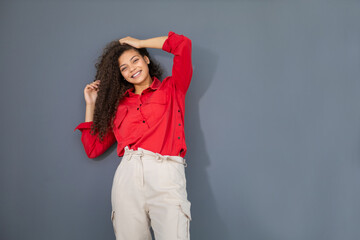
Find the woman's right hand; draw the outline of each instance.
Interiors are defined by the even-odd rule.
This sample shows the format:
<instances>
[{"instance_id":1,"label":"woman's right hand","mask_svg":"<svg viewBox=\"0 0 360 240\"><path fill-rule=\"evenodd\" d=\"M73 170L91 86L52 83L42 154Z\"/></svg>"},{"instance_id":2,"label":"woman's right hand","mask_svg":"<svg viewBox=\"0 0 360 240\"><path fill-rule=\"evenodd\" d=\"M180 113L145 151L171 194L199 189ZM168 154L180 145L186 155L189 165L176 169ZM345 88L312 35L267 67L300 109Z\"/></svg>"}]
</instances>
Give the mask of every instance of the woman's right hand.
<instances>
[{"instance_id":1,"label":"woman's right hand","mask_svg":"<svg viewBox=\"0 0 360 240\"><path fill-rule=\"evenodd\" d=\"M98 89L99 91L100 80L97 80L92 83L88 84L87 84L84 90L84 94L85 100L87 105L95 105Z\"/></svg>"}]
</instances>

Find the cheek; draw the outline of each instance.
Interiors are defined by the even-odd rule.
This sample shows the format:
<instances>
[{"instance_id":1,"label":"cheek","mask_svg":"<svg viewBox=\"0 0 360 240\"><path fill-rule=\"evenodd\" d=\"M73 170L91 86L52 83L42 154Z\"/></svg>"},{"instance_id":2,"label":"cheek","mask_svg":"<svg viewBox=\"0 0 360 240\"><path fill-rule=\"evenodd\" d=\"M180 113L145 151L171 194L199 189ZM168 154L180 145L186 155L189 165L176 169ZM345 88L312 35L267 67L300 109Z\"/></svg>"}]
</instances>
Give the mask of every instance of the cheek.
<instances>
[{"instance_id":1,"label":"cheek","mask_svg":"<svg viewBox=\"0 0 360 240\"><path fill-rule=\"evenodd\" d=\"M149 72L149 68L147 64L146 65L146 61L142 66L142 69L147 72Z\"/></svg>"},{"instance_id":2,"label":"cheek","mask_svg":"<svg viewBox=\"0 0 360 240\"><path fill-rule=\"evenodd\" d=\"M130 77L127 76L127 72L126 71L122 72L120 71L121 74L124 79L128 79Z\"/></svg>"}]
</instances>

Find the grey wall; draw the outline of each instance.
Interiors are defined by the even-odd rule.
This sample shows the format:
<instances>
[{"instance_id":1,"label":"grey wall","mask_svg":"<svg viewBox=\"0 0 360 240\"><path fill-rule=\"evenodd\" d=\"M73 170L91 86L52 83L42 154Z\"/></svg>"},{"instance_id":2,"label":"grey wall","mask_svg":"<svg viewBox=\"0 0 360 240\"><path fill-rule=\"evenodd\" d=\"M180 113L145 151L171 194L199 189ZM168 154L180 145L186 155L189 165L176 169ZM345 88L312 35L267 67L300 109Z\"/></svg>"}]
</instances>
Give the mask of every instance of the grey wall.
<instances>
[{"instance_id":1,"label":"grey wall","mask_svg":"<svg viewBox=\"0 0 360 240\"><path fill-rule=\"evenodd\" d=\"M80 140L80 132L72 130L85 118L84 86L93 80L95 72L94 64L106 42L129 35L140 39L165 35L171 30L192 38L194 74L186 99L186 121L188 197L192 204L191 238L197 240L209 239L280 240L360 240L360 93L360 2L347 0L329 1L205 1L31 1L0 2L0 11L1 135L0 190L0 238L8 240L19 239L53 240L74 239L114 239L110 216L111 207L110 194L113 175L121 159L116 156L116 145L96 160L87 158ZM172 65L172 55L152 48L149 52L164 65L169 75Z\"/></svg>"}]
</instances>

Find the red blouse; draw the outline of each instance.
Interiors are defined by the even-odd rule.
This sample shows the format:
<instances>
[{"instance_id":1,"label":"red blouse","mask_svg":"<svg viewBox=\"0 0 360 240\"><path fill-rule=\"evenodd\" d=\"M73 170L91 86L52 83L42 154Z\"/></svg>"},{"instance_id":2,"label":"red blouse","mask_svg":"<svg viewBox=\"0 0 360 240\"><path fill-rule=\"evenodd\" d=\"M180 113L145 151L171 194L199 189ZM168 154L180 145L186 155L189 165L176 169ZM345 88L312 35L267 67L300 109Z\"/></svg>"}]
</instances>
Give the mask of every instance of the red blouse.
<instances>
[{"instance_id":1,"label":"red blouse","mask_svg":"<svg viewBox=\"0 0 360 240\"><path fill-rule=\"evenodd\" d=\"M128 145L130 149L136 150L139 147L164 155L185 156L187 151L184 128L185 96L191 81L193 71L192 66L191 54L192 44L190 39L183 35L179 35L169 30L168 37L162 46L162 50L174 54L173 62L172 75L165 78L162 82L155 77L152 77L153 81L151 85L140 94L134 94L134 88L129 89L125 92L124 97L119 103L114 122L114 128L105 135L102 142L99 141L97 135L91 136L90 131L92 121L80 123L74 130L79 129L82 133L81 139L86 153L89 158L95 158L102 154L112 145L117 141L117 153L119 157L124 156L124 147Z\"/></svg>"}]
</instances>

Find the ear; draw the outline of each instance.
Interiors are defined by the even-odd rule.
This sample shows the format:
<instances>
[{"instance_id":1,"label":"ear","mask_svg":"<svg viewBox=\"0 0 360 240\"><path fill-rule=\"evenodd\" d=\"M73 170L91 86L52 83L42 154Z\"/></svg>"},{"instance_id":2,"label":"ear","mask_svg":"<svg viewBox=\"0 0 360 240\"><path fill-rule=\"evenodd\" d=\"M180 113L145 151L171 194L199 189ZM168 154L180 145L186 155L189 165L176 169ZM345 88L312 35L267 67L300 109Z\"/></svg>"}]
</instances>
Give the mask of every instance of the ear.
<instances>
[{"instance_id":1,"label":"ear","mask_svg":"<svg viewBox=\"0 0 360 240\"><path fill-rule=\"evenodd\" d=\"M148 57L146 56L144 56L145 61L148 65L150 62L150 61Z\"/></svg>"}]
</instances>

